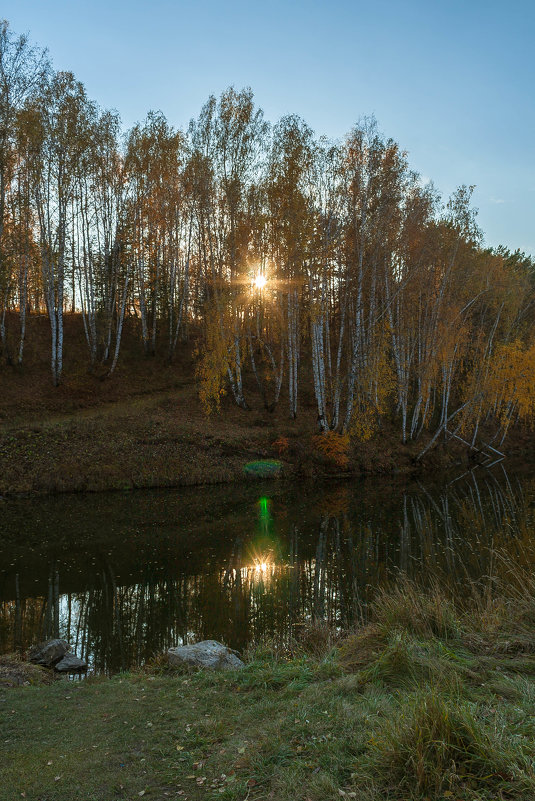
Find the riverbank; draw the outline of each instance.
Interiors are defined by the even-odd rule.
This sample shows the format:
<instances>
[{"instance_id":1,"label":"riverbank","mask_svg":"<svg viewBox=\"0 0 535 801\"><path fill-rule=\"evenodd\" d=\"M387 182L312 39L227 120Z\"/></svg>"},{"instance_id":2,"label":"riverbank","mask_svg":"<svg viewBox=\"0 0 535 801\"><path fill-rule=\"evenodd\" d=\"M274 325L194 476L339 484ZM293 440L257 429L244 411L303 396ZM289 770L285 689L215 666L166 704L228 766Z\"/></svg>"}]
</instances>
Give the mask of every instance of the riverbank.
<instances>
[{"instance_id":1,"label":"riverbank","mask_svg":"<svg viewBox=\"0 0 535 801\"><path fill-rule=\"evenodd\" d=\"M308 382L303 380L297 420L289 420L284 387L278 407L271 413L263 407L250 375L245 376L247 395L252 406L247 412L237 407L228 395L222 398L221 412L206 416L199 400L196 379L195 335L179 347L172 365L162 357L141 357L135 321L130 320L125 332L121 358L115 374L107 379L102 365L89 373L80 315L68 315L65 320L70 345L65 358L64 379L59 387L52 386L48 363L49 332L46 317L31 316L33 351L28 347L22 368L0 364L0 495L43 494L186 486L245 481L244 466L251 461L276 458L282 462L282 477L311 479L335 476L437 474L456 462L463 468L468 464L466 448L451 441L430 451L423 463L414 460L425 446L425 440L402 445L397 426L385 420L373 437L365 442L332 439L329 444L317 436L317 407ZM507 452L526 451L525 443L515 434L521 447L507 445ZM528 450L532 450L533 435L526 434Z\"/></svg>"},{"instance_id":2,"label":"riverbank","mask_svg":"<svg viewBox=\"0 0 535 801\"><path fill-rule=\"evenodd\" d=\"M466 449L451 442L434 450L420 463L416 457L423 447L422 441L401 444L394 430L383 429L367 442L345 442L335 434L324 448L317 433L313 411L304 411L297 420L288 420L281 409L274 415L262 409L244 411L232 405L228 399L220 415L205 416L199 406L194 382L186 382L178 388L158 390L115 401L105 401L62 414L44 408L40 416L10 417L0 425L0 496L87 492L210 485L251 480L244 469L249 462L277 459L281 464L280 478L301 479L347 478L370 475L412 476L438 474L456 465L460 472L476 464L469 461ZM508 450L514 455L526 446L521 441Z\"/></svg>"},{"instance_id":3,"label":"riverbank","mask_svg":"<svg viewBox=\"0 0 535 801\"><path fill-rule=\"evenodd\" d=\"M365 475L407 475L445 469L460 454L456 448L433 452L423 465L414 461L423 443L402 445L395 430L382 429L371 440L361 443L334 440L325 450L319 442L313 398L303 398L298 419L290 420L283 402L272 414L260 405L247 411L237 408L230 398L224 397L220 414L205 415L200 405L195 380L171 365L160 374L151 362L141 362L136 383L118 376L109 384L85 373L57 388L46 386L46 390L33 396L30 377L16 374L20 392L0 396L0 496L69 492L94 492L140 488L193 486L248 481L243 467L249 462L266 459L280 459L283 478L309 479Z\"/></svg>"},{"instance_id":4,"label":"riverbank","mask_svg":"<svg viewBox=\"0 0 535 801\"><path fill-rule=\"evenodd\" d=\"M268 643L246 656L247 666L240 671L187 673L169 669L162 658L138 672L82 681L1 689L0 742L0 800L21 798L57 801L122 798L238 799L320 801L346 797L371 801L421 799L532 799L535 794L535 640L530 622L535 608L535 586L530 569L506 569L507 581L478 590L461 608L447 593L436 588L424 592L407 583L377 597L368 623L353 633L337 635L320 625L303 627L292 645L283 651Z\"/></svg>"},{"instance_id":5,"label":"riverbank","mask_svg":"<svg viewBox=\"0 0 535 801\"><path fill-rule=\"evenodd\" d=\"M283 404L271 414L260 406L247 411L237 408L228 397L224 399L221 413L206 416L200 406L195 381L171 366L156 379L150 371L155 365L145 362L138 369L138 383L125 383L120 375L109 384L84 374L58 388L47 388L41 397L33 397L25 376L18 376L21 393L3 396L0 402L0 495L41 494L64 492L90 492L156 487L173 487L245 481L244 466L251 461L274 458L282 462L282 477L310 478L366 474L410 473L420 468L412 461L421 445L402 446L391 432L383 431L374 439L356 446L344 444L344 450L325 453L317 446L317 431L313 402L304 399L298 420L289 420Z\"/></svg>"}]
</instances>

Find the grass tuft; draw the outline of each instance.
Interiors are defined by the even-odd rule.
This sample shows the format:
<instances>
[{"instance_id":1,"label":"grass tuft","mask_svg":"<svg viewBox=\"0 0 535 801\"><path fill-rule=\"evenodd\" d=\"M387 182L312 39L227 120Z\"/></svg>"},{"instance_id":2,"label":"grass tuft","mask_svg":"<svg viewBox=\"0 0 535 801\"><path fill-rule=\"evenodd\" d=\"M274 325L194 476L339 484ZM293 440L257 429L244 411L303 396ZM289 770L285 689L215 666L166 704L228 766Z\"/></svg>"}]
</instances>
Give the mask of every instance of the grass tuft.
<instances>
[{"instance_id":1,"label":"grass tuft","mask_svg":"<svg viewBox=\"0 0 535 801\"><path fill-rule=\"evenodd\" d=\"M532 761L535 755L534 741L526 737L520 737L510 730L505 716L498 711L493 712L460 698L437 692L436 688L428 687L403 697L393 718L385 720L379 730L371 737L368 757L370 771L384 777L384 785L393 798L406 799L426 796L436 798L464 793L463 797L478 797L472 790L506 793L508 797L531 799L535 796L535 775Z\"/></svg>"},{"instance_id":2,"label":"grass tuft","mask_svg":"<svg viewBox=\"0 0 535 801\"><path fill-rule=\"evenodd\" d=\"M371 617L379 632L385 637L400 631L405 631L422 638L439 638L445 641L458 638L461 629L458 611L450 596L436 583L428 590L423 591L412 580L403 579L393 587L381 590L373 603Z\"/></svg>"}]
</instances>

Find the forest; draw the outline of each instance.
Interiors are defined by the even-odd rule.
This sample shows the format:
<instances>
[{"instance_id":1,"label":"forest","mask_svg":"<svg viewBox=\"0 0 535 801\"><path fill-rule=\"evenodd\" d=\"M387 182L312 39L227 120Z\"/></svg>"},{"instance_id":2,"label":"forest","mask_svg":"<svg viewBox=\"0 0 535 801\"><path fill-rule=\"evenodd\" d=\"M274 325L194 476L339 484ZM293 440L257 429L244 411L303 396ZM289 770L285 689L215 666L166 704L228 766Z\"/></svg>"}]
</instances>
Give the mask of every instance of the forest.
<instances>
[{"instance_id":1,"label":"forest","mask_svg":"<svg viewBox=\"0 0 535 801\"><path fill-rule=\"evenodd\" d=\"M41 4L16 1L10 22L0 20L0 801L158 800L295 801L534 801L535 790L535 260L527 219L534 185L530 165L529 9L492 4L397 3L150 3ZM61 70L34 37L56 43ZM28 23L32 36L14 29Z\"/></svg>"},{"instance_id":2,"label":"forest","mask_svg":"<svg viewBox=\"0 0 535 801\"><path fill-rule=\"evenodd\" d=\"M88 374L113 382L127 321L137 333L139 360L159 355L169 362L178 358L178 344L195 335L195 372L199 403L207 414L218 412L223 395L245 411L255 402L270 411L284 404L289 419L298 417L303 390L314 396L318 433L340 440L366 441L388 421L401 442L422 440L422 454L441 437L497 452L513 423L529 424L535 413L534 263L529 255L503 247L486 248L471 202L473 186L462 186L446 201L410 167L407 152L381 132L374 118L362 118L340 142L316 135L302 118L292 114L268 124L250 89L227 88L218 99L212 95L185 130L173 127L160 111L150 111L145 120L124 133L118 113L100 109L72 73L54 71L45 52L12 31L6 21L0 27L0 325L3 384L24 368L30 317L45 315L50 325L50 379L56 387L62 382L64 354L72 344L64 335L66 315L79 315L86 344Z\"/></svg>"}]
</instances>

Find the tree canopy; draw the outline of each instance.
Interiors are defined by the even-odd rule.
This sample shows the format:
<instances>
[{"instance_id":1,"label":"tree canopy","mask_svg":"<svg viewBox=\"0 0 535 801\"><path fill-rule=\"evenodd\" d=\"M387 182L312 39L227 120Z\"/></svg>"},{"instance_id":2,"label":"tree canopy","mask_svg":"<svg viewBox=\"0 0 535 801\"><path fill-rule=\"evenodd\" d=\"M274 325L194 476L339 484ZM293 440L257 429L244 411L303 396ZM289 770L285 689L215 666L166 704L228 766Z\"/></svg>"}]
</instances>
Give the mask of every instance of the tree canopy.
<instances>
[{"instance_id":1,"label":"tree canopy","mask_svg":"<svg viewBox=\"0 0 535 801\"><path fill-rule=\"evenodd\" d=\"M244 410L257 401L272 411L279 402L287 404L290 417L298 416L303 385L314 392L319 433L366 440L387 420L395 422L403 442L426 434L431 445L442 432L475 448L483 425L491 431L496 448L514 421L534 419L534 263L524 252L485 248L471 201L473 187L461 186L446 202L410 168L407 154L369 118L361 119L341 142L319 137L295 114L270 125L248 89L229 88L218 98L211 96L186 131L175 129L161 112L152 112L123 136L117 113L100 109L72 73L53 71L45 55L3 23L0 28L0 335L4 360L11 364L23 364L27 314L46 313L50 321L52 380L61 382L64 350L63 319L68 312L82 315L89 367L113 374L118 361L125 318L138 319L141 352L148 357L161 350L172 361L180 340L194 330L199 338L197 369L200 401L207 412L218 409L225 392Z\"/></svg>"}]
</instances>

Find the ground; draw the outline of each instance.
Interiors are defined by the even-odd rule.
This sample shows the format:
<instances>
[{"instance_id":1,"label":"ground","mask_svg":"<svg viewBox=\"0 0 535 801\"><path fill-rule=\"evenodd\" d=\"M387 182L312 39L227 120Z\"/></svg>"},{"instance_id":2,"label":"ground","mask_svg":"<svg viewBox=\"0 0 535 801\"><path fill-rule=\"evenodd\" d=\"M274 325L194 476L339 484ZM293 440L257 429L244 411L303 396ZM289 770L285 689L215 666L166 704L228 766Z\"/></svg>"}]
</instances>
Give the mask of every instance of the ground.
<instances>
[{"instance_id":1,"label":"ground","mask_svg":"<svg viewBox=\"0 0 535 801\"><path fill-rule=\"evenodd\" d=\"M533 632L527 625L534 611L534 583L520 573L514 591L495 599L481 593L461 612L450 598L435 588L424 592L407 583L377 598L369 623L343 635L312 624L290 650L280 650L269 644L245 657L248 663L240 672L184 672L169 670L163 657L139 672L74 682L62 679L49 684L0 689L0 801L107 801L113 799L203 799L301 801L333 801L342 797L371 801L395 801L451 799L455 801L530 800L535 796L535 665Z\"/></svg>"},{"instance_id":2,"label":"ground","mask_svg":"<svg viewBox=\"0 0 535 801\"><path fill-rule=\"evenodd\" d=\"M228 396L223 399L221 413L207 416L200 405L195 377L195 336L179 346L172 365L163 356L143 357L133 321L125 333L122 353L116 373L108 379L104 367L89 370L79 315L67 315L64 378L59 388L52 385L48 363L48 320L44 317L30 317L27 350L23 367L0 366L0 494L39 493L176 486L243 480L243 465L258 458L282 458L285 476L312 478L332 474L408 472L416 470L413 459L421 445L402 446L394 427L383 429L373 441L351 445L348 464L321 453L314 444L317 427L314 399L303 380L298 420L289 420L285 394L273 414L265 410L252 384L248 391L252 407L248 412L238 408Z\"/></svg>"}]
</instances>

